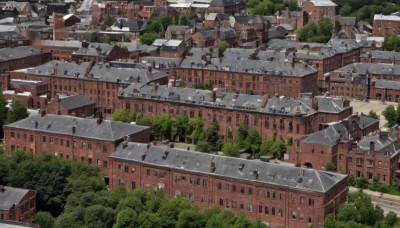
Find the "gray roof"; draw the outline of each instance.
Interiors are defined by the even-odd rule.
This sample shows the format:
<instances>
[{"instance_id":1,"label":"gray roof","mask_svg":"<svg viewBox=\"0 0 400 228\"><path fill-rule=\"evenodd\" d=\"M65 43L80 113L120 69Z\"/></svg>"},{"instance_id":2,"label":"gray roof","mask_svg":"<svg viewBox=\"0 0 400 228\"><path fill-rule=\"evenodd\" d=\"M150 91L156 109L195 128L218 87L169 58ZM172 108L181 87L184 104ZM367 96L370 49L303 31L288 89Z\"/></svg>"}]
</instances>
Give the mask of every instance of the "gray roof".
<instances>
[{"instance_id":1,"label":"gray roof","mask_svg":"<svg viewBox=\"0 0 400 228\"><path fill-rule=\"evenodd\" d=\"M69 110L73 110L78 108L96 104L96 102L91 100L88 98L82 95L74 95L72 96L68 96L61 98L60 103L65 109Z\"/></svg>"},{"instance_id":2,"label":"gray roof","mask_svg":"<svg viewBox=\"0 0 400 228\"><path fill-rule=\"evenodd\" d=\"M342 121L336 122L324 129L310 134L304 139L303 138L303 142L308 143L312 143L332 146L337 144L341 141L346 141L351 139L351 138L349 134L348 125L347 121L343 120Z\"/></svg>"},{"instance_id":3,"label":"gray roof","mask_svg":"<svg viewBox=\"0 0 400 228\"><path fill-rule=\"evenodd\" d=\"M318 110L319 112L330 113L339 113L346 109L350 108L350 101L342 98L338 98L323 96L316 96L315 99L317 100L318 106Z\"/></svg>"},{"instance_id":4,"label":"gray roof","mask_svg":"<svg viewBox=\"0 0 400 228\"><path fill-rule=\"evenodd\" d=\"M138 133L148 129L148 127L130 124L116 121L102 120L100 124L97 123L97 119L88 119L69 116L47 114L43 116L37 115L32 115L25 119L13 123L5 126L8 127L37 131L68 135L74 135L79 137L109 141L117 141L123 139L124 136ZM73 127L75 127L75 134L73 134ZM37 122L37 126L35 129L35 122Z\"/></svg>"},{"instance_id":5,"label":"gray roof","mask_svg":"<svg viewBox=\"0 0 400 228\"><path fill-rule=\"evenodd\" d=\"M81 47L76 52L72 53L78 55L95 56L107 56L109 55L111 51L116 45L111 44L99 43L89 43L89 44L88 48Z\"/></svg>"},{"instance_id":6,"label":"gray roof","mask_svg":"<svg viewBox=\"0 0 400 228\"><path fill-rule=\"evenodd\" d=\"M400 90L400 82L398 81L387 80L383 80L377 79L375 82L374 87L376 88L385 89L396 90Z\"/></svg>"},{"instance_id":7,"label":"gray roof","mask_svg":"<svg viewBox=\"0 0 400 228\"><path fill-rule=\"evenodd\" d=\"M359 115L359 121L358 126L359 124L360 129L364 129L370 126L379 122L379 120L375 119L365 115L362 113L360 114Z\"/></svg>"},{"instance_id":8,"label":"gray roof","mask_svg":"<svg viewBox=\"0 0 400 228\"><path fill-rule=\"evenodd\" d=\"M40 45L43 46L47 46L60 47L69 49L78 50L80 47L81 49L82 43L79 41L70 41L52 40L40 40Z\"/></svg>"},{"instance_id":9,"label":"gray roof","mask_svg":"<svg viewBox=\"0 0 400 228\"><path fill-rule=\"evenodd\" d=\"M118 45L122 46L120 47L125 47L127 48L129 52L137 51L141 51L143 53L148 53L155 52L157 49L157 47L150 46L148 45L142 44L139 42L134 41L132 42L119 42Z\"/></svg>"},{"instance_id":10,"label":"gray roof","mask_svg":"<svg viewBox=\"0 0 400 228\"><path fill-rule=\"evenodd\" d=\"M194 30L188 26L168 25L170 26L168 26L166 31L171 33L174 34L181 34L188 33L192 34Z\"/></svg>"},{"instance_id":11,"label":"gray roof","mask_svg":"<svg viewBox=\"0 0 400 228\"><path fill-rule=\"evenodd\" d=\"M235 72L249 72L259 74L270 74L284 76L303 77L317 72L317 70L311 66L305 64L297 63L293 64L284 60L283 61L257 60L258 56L262 55L262 52L259 52L257 56L253 56L253 59L239 58L232 58L224 54L224 57L218 58L208 58L208 60L206 56L194 56L187 55L180 65L181 68L192 68L213 70ZM248 51L246 49L242 49L245 56Z\"/></svg>"},{"instance_id":12,"label":"gray roof","mask_svg":"<svg viewBox=\"0 0 400 228\"><path fill-rule=\"evenodd\" d=\"M356 24L356 17L345 17L339 16L339 20L338 20L340 25L343 26L355 26Z\"/></svg>"},{"instance_id":13,"label":"gray roof","mask_svg":"<svg viewBox=\"0 0 400 228\"><path fill-rule=\"evenodd\" d=\"M1 48L0 51L0 62L9 61L11 60L23 58L34 55L38 55L42 53L41 52L39 49L34 48L30 46L17 46L19 47L7 48Z\"/></svg>"},{"instance_id":14,"label":"gray roof","mask_svg":"<svg viewBox=\"0 0 400 228\"><path fill-rule=\"evenodd\" d=\"M4 192L0 191L0 210L10 210L15 204L19 204L23 198L27 195L30 190L26 189L15 188L6 186L4 186L5 191Z\"/></svg>"},{"instance_id":15,"label":"gray roof","mask_svg":"<svg viewBox=\"0 0 400 228\"><path fill-rule=\"evenodd\" d=\"M10 82L11 85L15 85L26 86L36 87L44 85L47 85L47 83L40 81L25 80L17 79L11 79Z\"/></svg>"},{"instance_id":16,"label":"gray roof","mask_svg":"<svg viewBox=\"0 0 400 228\"><path fill-rule=\"evenodd\" d=\"M79 64L78 64L74 62L67 62L55 60L51 61L36 67L32 68L27 68L26 73L30 74L48 76L52 76L73 77L77 77L82 76L86 74L90 68L91 64L90 62L83 62Z\"/></svg>"},{"instance_id":17,"label":"gray roof","mask_svg":"<svg viewBox=\"0 0 400 228\"><path fill-rule=\"evenodd\" d=\"M145 57L141 57L142 63L149 64L153 65L155 69L165 69L174 68L179 65L180 61L181 63L181 58L176 58L162 57L149 56Z\"/></svg>"},{"instance_id":18,"label":"gray roof","mask_svg":"<svg viewBox=\"0 0 400 228\"><path fill-rule=\"evenodd\" d=\"M372 141L374 144L374 149L373 153L376 152L382 152L386 156L392 157L396 155L400 152L400 144L396 133L382 132L380 132L372 136L368 136L363 138L357 144L357 148L359 152L369 152L371 143Z\"/></svg>"},{"instance_id":19,"label":"gray roof","mask_svg":"<svg viewBox=\"0 0 400 228\"><path fill-rule=\"evenodd\" d=\"M316 112L311 106L311 99L297 99L285 97L275 97L269 98L266 96L243 94L228 93L216 91L216 100L211 100L211 95L212 91L204 90L199 90L190 88L170 87L163 85L158 86L155 90L152 86L140 83L133 83L121 92L118 96L125 97L136 97L142 99L147 99L176 102L186 104L205 106L217 107L226 109L243 110L247 112L254 112L285 116L307 116L315 114Z\"/></svg>"},{"instance_id":20,"label":"gray roof","mask_svg":"<svg viewBox=\"0 0 400 228\"><path fill-rule=\"evenodd\" d=\"M373 74L385 75L396 76L400 76L400 65L396 65L383 63L354 63L345 66L334 71L334 72L338 72L342 74Z\"/></svg>"},{"instance_id":21,"label":"gray roof","mask_svg":"<svg viewBox=\"0 0 400 228\"><path fill-rule=\"evenodd\" d=\"M371 52L361 55L361 57L368 57L374 59L395 60L400 60L400 52L390 51L384 51L376 50L372 50Z\"/></svg>"},{"instance_id":22,"label":"gray roof","mask_svg":"<svg viewBox=\"0 0 400 228\"><path fill-rule=\"evenodd\" d=\"M216 7L227 6L232 6L236 5L236 2L233 0L212 0L210 4L211 8L212 6Z\"/></svg>"},{"instance_id":23,"label":"gray roof","mask_svg":"<svg viewBox=\"0 0 400 228\"><path fill-rule=\"evenodd\" d=\"M345 53L362 47L360 46L363 46L354 39L341 39L331 38L327 44L327 45L331 47L338 53Z\"/></svg>"},{"instance_id":24,"label":"gray roof","mask_svg":"<svg viewBox=\"0 0 400 228\"><path fill-rule=\"evenodd\" d=\"M337 184L346 178L346 175L339 174L311 169L301 168L257 161L209 154L172 148L159 147L136 143L127 143L125 148L121 144L117 149L109 158L121 159L161 167L183 170L187 172L199 173L207 175L228 178L271 185L278 187L287 187L293 189L323 193L328 191ZM212 173L210 167L212 161L215 165L215 169ZM258 173L257 178L255 177L254 172Z\"/></svg>"}]
</instances>

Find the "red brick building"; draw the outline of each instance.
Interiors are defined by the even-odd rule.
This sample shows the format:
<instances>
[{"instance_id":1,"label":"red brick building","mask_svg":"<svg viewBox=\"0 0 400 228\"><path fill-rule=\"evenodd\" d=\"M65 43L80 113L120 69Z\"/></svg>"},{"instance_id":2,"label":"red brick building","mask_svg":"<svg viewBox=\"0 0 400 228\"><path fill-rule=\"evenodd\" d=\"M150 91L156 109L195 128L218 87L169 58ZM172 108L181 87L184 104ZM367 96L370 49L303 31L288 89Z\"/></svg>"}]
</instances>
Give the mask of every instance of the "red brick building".
<instances>
[{"instance_id":1,"label":"red brick building","mask_svg":"<svg viewBox=\"0 0 400 228\"><path fill-rule=\"evenodd\" d=\"M72 61L72 53L73 53L78 50L82 47L82 43L78 41L72 41L50 40L36 40L38 41L34 41L33 45L34 47L44 51L45 52L50 52L51 54L51 59L56 60Z\"/></svg>"},{"instance_id":2,"label":"red brick building","mask_svg":"<svg viewBox=\"0 0 400 228\"><path fill-rule=\"evenodd\" d=\"M16 71L10 72L10 79L32 80L47 83L48 100L58 94L79 95L83 95L96 102L96 112L99 111L105 114L112 114L119 106L117 96L120 89L125 88L130 84L134 82L139 82L148 83L153 82L161 84L165 84L168 82L166 73L149 69L151 72L139 66L130 69L130 65L125 67L121 64L114 68L113 63L97 64L92 67L92 62L82 62L79 64L53 60L43 65L22 71Z\"/></svg>"},{"instance_id":3,"label":"red brick building","mask_svg":"<svg viewBox=\"0 0 400 228\"><path fill-rule=\"evenodd\" d=\"M99 119L87 119L69 116L65 116L49 114L44 114L40 115L34 115L22 120L15 122L4 127L5 147L5 152L9 155L13 150L20 149L34 153L32 154L47 153L51 153L66 159L76 159L79 161L99 166L103 175L107 178L109 173L108 156L113 153L118 145L125 140L147 143L150 139L150 128L148 127L135 125L114 121Z\"/></svg>"},{"instance_id":4,"label":"red brick building","mask_svg":"<svg viewBox=\"0 0 400 228\"><path fill-rule=\"evenodd\" d=\"M294 30L295 29L301 29L302 27L308 23L308 16L306 12L304 11L290 11L289 8L286 8L286 10L282 11L280 15L277 16L277 25L282 25L287 24L292 26Z\"/></svg>"},{"instance_id":5,"label":"red brick building","mask_svg":"<svg viewBox=\"0 0 400 228\"><path fill-rule=\"evenodd\" d=\"M385 132L379 132L371 136L365 137L359 141L350 143L347 147L339 147L338 169L342 170L355 177L359 177L363 176L371 182L375 177L378 181L380 183L388 185L394 183L394 177L398 176L400 165L399 161L400 157L400 146L397 133Z\"/></svg>"},{"instance_id":6,"label":"red brick building","mask_svg":"<svg viewBox=\"0 0 400 228\"><path fill-rule=\"evenodd\" d=\"M132 3L122 2L106 2L104 3L97 3L93 4L92 23L94 26L98 26L106 19L112 17L118 17L127 18L128 22L132 22L140 18L138 16L140 10L140 6Z\"/></svg>"},{"instance_id":7,"label":"red brick building","mask_svg":"<svg viewBox=\"0 0 400 228\"><path fill-rule=\"evenodd\" d=\"M388 15L376 14L374 16L372 36L384 37L390 35L400 35L400 16L394 15Z\"/></svg>"},{"instance_id":8,"label":"red brick building","mask_svg":"<svg viewBox=\"0 0 400 228\"><path fill-rule=\"evenodd\" d=\"M48 93L47 87L48 87L47 83L40 81L25 80L15 79L11 79L9 85L10 83L9 90L2 91L4 95L7 100L11 100L15 99L19 101L28 108L38 109L41 105L41 97L47 97Z\"/></svg>"},{"instance_id":9,"label":"red brick building","mask_svg":"<svg viewBox=\"0 0 400 228\"><path fill-rule=\"evenodd\" d=\"M72 53L72 61L78 62L81 61L92 61L96 63L103 62L107 62L115 60L127 60L129 56L129 52L116 45L112 44L96 43L87 43L83 42L81 47L76 51Z\"/></svg>"},{"instance_id":10,"label":"red brick building","mask_svg":"<svg viewBox=\"0 0 400 228\"><path fill-rule=\"evenodd\" d=\"M308 15L308 20L311 21L317 22L321 19L325 17L326 18L330 18L334 23L334 19L337 14L338 9L337 4L330 0L309 0L304 4L303 9Z\"/></svg>"},{"instance_id":11,"label":"red brick building","mask_svg":"<svg viewBox=\"0 0 400 228\"><path fill-rule=\"evenodd\" d=\"M259 56L263 53L256 53L248 58L247 54L233 57L225 55L221 57L214 56L211 49L192 48L189 53L175 70L175 74L169 77L176 80L182 80L186 87L192 87L196 83L210 84L215 88L221 88L228 92L232 92L263 95L265 94L270 95L277 94L290 97L296 97L301 93L317 91L317 70L307 64L295 63L295 64L283 61L278 61L259 60Z\"/></svg>"},{"instance_id":12,"label":"red brick building","mask_svg":"<svg viewBox=\"0 0 400 228\"><path fill-rule=\"evenodd\" d=\"M245 1L241 0L212 0L208 9L207 8L207 13L222 13L226 14L231 15L239 14L246 10L246 5Z\"/></svg>"},{"instance_id":13,"label":"red brick building","mask_svg":"<svg viewBox=\"0 0 400 228\"><path fill-rule=\"evenodd\" d=\"M21 222L26 223L33 223L36 213L36 192L32 191L32 190L16 188L0 185L0 220Z\"/></svg>"},{"instance_id":14,"label":"red brick building","mask_svg":"<svg viewBox=\"0 0 400 228\"><path fill-rule=\"evenodd\" d=\"M90 117L95 115L96 106L96 102L91 100L85 96L79 95L65 96L57 95L49 101L45 107L40 110L50 114L67 115L79 117Z\"/></svg>"},{"instance_id":15,"label":"red brick building","mask_svg":"<svg viewBox=\"0 0 400 228\"><path fill-rule=\"evenodd\" d=\"M360 62L367 63L379 63L396 64L400 64L400 53L398 52L390 51L372 50L368 52L361 55L360 58Z\"/></svg>"},{"instance_id":16,"label":"red brick building","mask_svg":"<svg viewBox=\"0 0 400 228\"><path fill-rule=\"evenodd\" d=\"M327 162L332 162L340 172L347 172L347 169L341 169L344 167L339 165L339 162L346 160L340 155L340 151L347 151L347 149L351 148L353 142L371 133L379 130L379 121L366 116L362 114L358 115L353 115L341 121L328 124L325 124L325 128L319 131L310 134L301 141L300 149L297 153L297 156L290 156L296 159L294 162L300 165L307 167L325 170Z\"/></svg>"},{"instance_id":17,"label":"red brick building","mask_svg":"<svg viewBox=\"0 0 400 228\"><path fill-rule=\"evenodd\" d=\"M347 176L344 175L309 169L299 168L255 161L163 147L152 146L148 144L127 143L119 146L116 151L109 157L111 164L111 187L123 186L129 189L142 188L149 188L153 190L163 189L166 197L183 196L203 209L213 206L230 210L236 214L244 213L250 219L260 218L272 227L308 227L312 225L316 227L322 226L326 215L331 213L335 214L346 199L348 190L347 183Z\"/></svg>"}]
</instances>

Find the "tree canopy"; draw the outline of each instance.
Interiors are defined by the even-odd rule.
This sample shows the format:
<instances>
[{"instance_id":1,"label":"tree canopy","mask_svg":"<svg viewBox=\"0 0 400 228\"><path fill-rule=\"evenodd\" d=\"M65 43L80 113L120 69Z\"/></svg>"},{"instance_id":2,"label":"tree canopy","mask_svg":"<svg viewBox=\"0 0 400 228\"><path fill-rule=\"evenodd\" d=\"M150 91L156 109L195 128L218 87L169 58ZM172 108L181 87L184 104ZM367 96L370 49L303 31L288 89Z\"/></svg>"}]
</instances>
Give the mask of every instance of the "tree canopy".
<instances>
[{"instance_id":1,"label":"tree canopy","mask_svg":"<svg viewBox=\"0 0 400 228\"><path fill-rule=\"evenodd\" d=\"M387 51L394 51L399 52L400 50L400 37L399 37L396 35L390 35L385 37L383 45L383 49Z\"/></svg>"},{"instance_id":2,"label":"tree canopy","mask_svg":"<svg viewBox=\"0 0 400 228\"><path fill-rule=\"evenodd\" d=\"M297 31L297 39L302 42L311 42L326 43L331 39L332 35L333 28L333 24L330 18L322 18L321 20L317 22L318 23L312 21L308 23L302 28Z\"/></svg>"}]
</instances>

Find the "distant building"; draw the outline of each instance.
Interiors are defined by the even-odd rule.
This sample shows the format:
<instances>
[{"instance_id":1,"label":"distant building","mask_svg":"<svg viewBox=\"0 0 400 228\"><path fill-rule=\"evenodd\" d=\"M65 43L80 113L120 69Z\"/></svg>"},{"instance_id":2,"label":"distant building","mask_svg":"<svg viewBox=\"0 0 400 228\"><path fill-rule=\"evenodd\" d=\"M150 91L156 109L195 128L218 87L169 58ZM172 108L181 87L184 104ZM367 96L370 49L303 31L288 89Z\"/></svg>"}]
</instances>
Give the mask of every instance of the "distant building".
<instances>
[{"instance_id":1,"label":"distant building","mask_svg":"<svg viewBox=\"0 0 400 228\"><path fill-rule=\"evenodd\" d=\"M33 223L36 213L36 192L26 189L15 188L2 185L0 185L0 221L4 220L7 221L14 221L26 223ZM0 227L2 226L0 223Z\"/></svg>"},{"instance_id":2,"label":"distant building","mask_svg":"<svg viewBox=\"0 0 400 228\"><path fill-rule=\"evenodd\" d=\"M96 108L96 102L91 100L83 95L75 95L69 96L57 95L49 101L45 107L45 110L41 110L50 114L65 115L69 115L79 117L90 117L94 116Z\"/></svg>"},{"instance_id":3,"label":"distant building","mask_svg":"<svg viewBox=\"0 0 400 228\"><path fill-rule=\"evenodd\" d=\"M388 15L376 14L374 15L373 28L372 35L374 36L381 37L385 37L389 35L400 35L400 16L394 15Z\"/></svg>"},{"instance_id":4,"label":"distant building","mask_svg":"<svg viewBox=\"0 0 400 228\"><path fill-rule=\"evenodd\" d=\"M308 20L311 21L318 22L320 19L325 18L330 18L333 24L335 17L338 13L338 8L337 4L330 0L310 0L305 2L303 6L303 10L308 14Z\"/></svg>"},{"instance_id":5,"label":"distant building","mask_svg":"<svg viewBox=\"0 0 400 228\"><path fill-rule=\"evenodd\" d=\"M207 11L207 13L223 13L234 16L233 15L241 13L246 9L246 5L245 1L241 0L212 0L209 7Z\"/></svg>"}]
</instances>

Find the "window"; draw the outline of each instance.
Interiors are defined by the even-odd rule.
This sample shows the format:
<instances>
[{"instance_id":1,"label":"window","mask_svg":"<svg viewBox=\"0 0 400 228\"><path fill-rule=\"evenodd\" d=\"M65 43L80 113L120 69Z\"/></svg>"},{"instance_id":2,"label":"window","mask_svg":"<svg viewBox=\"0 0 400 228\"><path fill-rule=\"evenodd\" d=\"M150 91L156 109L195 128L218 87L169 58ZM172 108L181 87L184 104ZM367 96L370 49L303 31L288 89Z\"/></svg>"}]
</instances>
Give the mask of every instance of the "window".
<instances>
[{"instance_id":1,"label":"window","mask_svg":"<svg viewBox=\"0 0 400 228\"><path fill-rule=\"evenodd\" d=\"M281 209L279 209L278 212L279 217L283 217L283 210Z\"/></svg>"},{"instance_id":2,"label":"window","mask_svg":"<svg viewBox=\"0 0 400 228\"><path fill-rule=\"evenodd\" d=\"M302 195L300 198L300 204L304 204L304 197Z\"/></svg>"},{"instance_id":3,"label":"window","mask_svg":"<svg viewBox=\"0 0 400 228\"><path fill-rule=\"evenodd\" d=\"M103 161L103 167L106 168L108 167L108 165L107 161Z\"/></svg>"},{"instance_id":4,"label":"window","mask_svg":"<svg viewBox=\"0 0 400 228\"><path fill-rule=\"evenodd\" d=\"M42 142L44 142L45 144L46 140L46 136L42 136Z\"/></svg>"},{"instance_id":5,"label":"window","mask_svg":"<svg viewBox=\"0 0 400 228\"><path fill-rule=\"evenodd\" d=\"M245 188L244 187L240 187L240 193L244 194L245 192Z\"/></svg>"},{"instance_id":6,"label":"window","mask_svg":"<svg viewBox=\"0 0 400 228\"><path fill-rule=\"evenodd\" d=\"M136 182L134 181L132 181L131 185L132 189L136 189Z\"/></svg>"},{"instance_id":7,"label":"window","mask_svg":"<svg viewBox=\"0 0 400 228\"><path fill-rule=\"evenodd\" d=\"M272 198L275 199L276 199L276 192L273 192L272 194Z\"/></svg>"},{"instance_id":8,"label":"window","mask_svg":"<svg viewBox=\"0 0 400 228\"><path fill-rule=\"evenodd\" d=\"M91 143L88 143L88 147L87 145L88 150L92 150L92 146Z\"/></svg>"},{"instance_id":9,"label":"window","mask_svg":"<svg viewBox=\"0 0 400 228\"><path fill-rule=\"evenodd\" d=\"M24 132L23 136L23 140L26 140L27 138L27 136Z\"/></svg>"},{"instance_id":10,"label":"window","mask_svg":"<svg viewBox=\"0 0 400 228\"><path fill-rule=\"evenodd\" d=\"M63 146L63 139L60 139L60 145Z\"/></svg>"},{"instance_id":11,"label":"window","mask_svg":"<svg viewBox=\"0 0 400 228\"><path fill-rule=\"evenodd\" d=\"M265 214L269 214L269 211L267 206L264 207L264 212Z\"/></svg>"},{"instance_id":12,"label":"window","mask_svg":"<svg viewBox=\"0 0 400 228\"><path fill-rule=\"evenodd\" d=\"M218 183L217 187L219 188L217 189L222 189L222 184L220 183Z\"/></svg>"},{"instance_id":13,"label":"window","mask_svg":"<svg viewBox=\"0 0 400 228\"><path fill-rule=\"evenodd\" d=\"M98 159L97 161L97 165L100 166L101 166L101 160Z\"/></svg>"},{"instance_id":14,"label":"window","mask_svg":"<svg viewBox=\"0 0 400 228\"><path fill-rule=\"evenodd\" d=\"M309 205L312 206L314 205L314 199L313 198L309 198Z\"/></svg>"},{"instance_id":15,"label":"window","mask_svg":"<svg viewBox=\"0 0 400 228\"><path fill-rule=\"evenodd\" d=\"M33 142L34 140L33 135L30 135L30 142Z\"/></svg>"},{"instance_id":16,"label":"window","mask_svg":"<svg viewBox=\"0 0 400 228\"><path fill-rule=\"evenodd\" d=\"M247 211L252 212L253 211L252 208L252 204L248 204L247 207Z\"/></svg>"},{"instance_id":17,"label":"window","mask_svg":"<svg viewBox=\"0 0 400 228\"><path fill-rule=\"evenodd\" d=\"M203 187L208 187L208 180L207 179L203 179Z\"/></svg>"},{"instance_id":18,"label":"window","mask_svg":"<svg viewBox=\"0 0 400 228\"><path fill-rule=\"evenodd\" d=\"M284 194L282 193L280 193L280 200L284 200Z\"/></svg>"},{"instance_id":19,"label":"window","mask_svg":"<svg viewBox=\"0 0 400 228\"><path fill-rule=\"evenodd\" d=\"M201 197L201 201L200 199L201 202L205 202L205 196L203 194Z\"/></svg>"},{"instance_id":20,"label":"window","mask_svg":"<svg viewBox=\"0 0 400 228\"><path fill-rule=\"evenodd\" d=\"M66 140L66 147L69 148L70 146L70 141L68 140Z\"/></svg>"},{"instance_id":21,"label":"window","mask_svg":"<svg viewBox=\"0 0 400 228\"><path fill-rule=\"evenodd\" d=\"M270 198L270 192L268 190L266 193L266 197L269 198Z\"/></svg>"},{"instance_id":22,"label":"window","mask_svg":"<svg viewBox=\"0 0 400 228\"><path fill-rule=\"evenodd\" d=\"M232 185L232 189L231 187L232 191L232 192L236 192L236 185Z\"/></svg>"},{"instance_id":23,"label":"window","mask_svg":"<svg viewBox=\"0 0 400 228\"><path fill-rule=\"evenodd\" d=\"M271 210L271 214L274 215L275 215L275 207L272 207Z\"/></svg>"},{"instance_id":24,"label":"window","mask_svg":"<svg viewBox=\"0 0 400 228\"><path fill-rule=\"evenodd\" d=\"M296 196L292 195L292 201L291 199L292 203L294 203L296 202Z\"/></svg>"},{"instance_id":25,"label":"window","mask_svg":"<svg viewBox=\"0 0 400 228\"><path fill-rule=\"evenodd\" d=\"M292 211L292 219L294 219L295 221L296 217L296 212L294 211Z\"/></svg>"},{"instance_id":26,"label":"window","mask_svg":"<svg viewBox=\"0 0 400 228\"><path fill-rule=\"evenodd\" d=\"M120 164L118 164L118 171L122 171L122 165Z\"/></svg>"},{"instance_id":27,"label":"window","mask_svg":"<svg viewBox=\"0 0 400 228\"><path fill-rule=\"evenodd\" d=\"M229 190L229 184L225 184L225 190Z\"/></svg>"},{"instance_id":28,"label":"window","mask_svg":"<svg viewBox=\"0 0 400 228\"><path fill-rule=\"evenodd\" d=\"M248 188L248 195L252 195L252 188Z\"/></svg>"},{"instance_id":29,"label":"window","mask_svg":"<svg viewBox=\"0 0 400 228\"><path fill-rule=\"evenodd\" d=\"M156 178L158 178L158 174L157 170L153 170L153 176ZM186 180L185 179L185 177L182 177L182 181Z\"/></svg>"},{"instance_id":30,"label":"window","mask_svg":"<svg viewBox=\"0 0 400 228\"><path fill-rule=\"evenodd\" d=\"M224 205L224 201L221 197L219 201L220 206L223 206Z\"/></svg>"},{"instance_id":31,"label":"window","mask_svg":"<svg viewBox=\"0 0 400 228\"><path fill-rule=\"evenodd\" d=\"M126 165L124 167L124 172L129 172L129 167L130 166Z\"/></svg>"},{"instance_id":32,"label":"window","mask_svg":"<svg viewBox=\"0 0 400 228\"><path fill-rule=\"evenodd\" d=\"M302 213L301 214L300 212L299 219L302 223L304 220L304 214Z\"/></svg>"},{"instance_id":33,"label":"window","mask_svg":"<svg viewBox=\"0 0 400 228\"><path fill-rule=\"evenodd\" d=\"M92 164L92 158L88 158L88 164Z\"/></svg>"},{"instance_id":34,"label":"window","mask_svg":"<svg viewBox=\"0 0 400 228\"><path fill-rule=\"evenodd\" d=\"M313 220L311 215L309 215L308 219L308 223L312 223L312 219Z\"/></svg>"},{"instance_id":35,"label":"window","mask_svg":"<svg viewBox=\"0 0 400 228\"><path fill-rule=\"evenodd\" d=\"M236 208L236 201L232 201L232 208Z\"/></svg>"},{"instance_id":36,"label":"window","mask_svg":"<svg viewBox=\"0 0 400 228\"><path fill-rule=\"evenodd\" d=\"M150 169L146 169L146 175L149 176L150 176Z\"/></svg>"},{"instance_id":37,"label":"window","mask_svg":"<svg viewBox=\"0 0 400 228\"><path fill-rule=\"evenodd\" d=\"M261 213L263 212L263 206L261 205L259 205L259 209L258 212Z\"/></svg>"},{"instance_id":38,"label":"window","mask_svg":"<svg viewBox=\"0 0 400 228\"><path fill-rule=\"evenodd\" d=\"M15 133L13 132L11 132L11 138L15 138ZM44 135L44 137L45 137L45 136ZM44 140L44 142L45 142L45 141Z\"/></svg>"},{"instance_id":39,"label":"window","mask_svg":"<svg viewBox=\"0 0 400 228\"><path fill-rule=\"evenodd\" d=\"M242 202L240 202L240 209L244 209L244 203Z\"/></svg>"}]
</instances>

